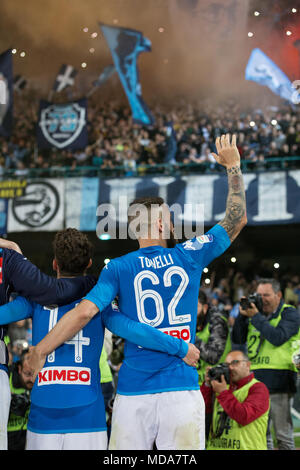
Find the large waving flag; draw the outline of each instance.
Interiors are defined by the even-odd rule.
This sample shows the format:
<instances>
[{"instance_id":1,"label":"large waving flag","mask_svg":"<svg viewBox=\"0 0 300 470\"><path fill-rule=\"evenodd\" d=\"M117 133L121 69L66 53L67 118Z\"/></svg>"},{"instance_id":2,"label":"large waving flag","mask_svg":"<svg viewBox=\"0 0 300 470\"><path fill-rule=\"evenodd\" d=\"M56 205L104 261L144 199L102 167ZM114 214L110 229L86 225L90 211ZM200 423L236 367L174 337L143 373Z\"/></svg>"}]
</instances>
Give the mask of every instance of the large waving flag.
<instances>
[{"instance_id":1,"label":"large waving flag","mask_svg":"<svg viewBox=\"0 0 300 470\"><path fill-rule=\"evenodd\" d=\"M141 85L139 81L139 75L137 63L138 57L141 52L147 52L151 51L151 42L140 32L135 30L105 25L100 23L100 27L107 42L111 52L115 67L118 73L132 110L133 118L134 122L144 125L150 125L154 123L154 119L149 109L143 100L141 90Z\"/></svg>"},{"instance_id":2,"label":"large waving flag","mask_svg":"<svg viewBox=\"0 0 300 470\"><path fill-rule=\"evenodd\" d=\"M0 55L0 135L7 137L11 135L13 123L13 74L12 53L10 49Z\"/></svg>"},{"instance_id":3,"label":"large waving flag","mask_svg":"<svg viewBox=\"0 0 300 470\"><path fill-rule=\"evenodd\" d=\"M246 68L245 75L246 80L251 80L268 87L272 92L293 103L292 96L295 91L290 80L280 68L266 55L259 49L257 48L252 51Z\"/></svg>"}]
</instances>

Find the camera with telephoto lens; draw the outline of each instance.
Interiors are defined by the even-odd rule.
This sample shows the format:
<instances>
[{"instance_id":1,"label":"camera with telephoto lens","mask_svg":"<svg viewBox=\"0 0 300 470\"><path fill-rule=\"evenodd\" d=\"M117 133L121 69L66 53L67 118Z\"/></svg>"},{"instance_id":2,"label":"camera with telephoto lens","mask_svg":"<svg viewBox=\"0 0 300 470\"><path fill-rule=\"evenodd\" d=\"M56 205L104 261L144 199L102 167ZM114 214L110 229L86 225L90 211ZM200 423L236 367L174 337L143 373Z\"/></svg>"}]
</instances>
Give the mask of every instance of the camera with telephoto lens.
<instances>
[{"instance_id":1,"label":"camera with telephoto lens","mask_svg":"<svg viewBox=\"0 0 300 470\"><path fill-rule=\"evenodd\" d=\"M215 380L221 382L221 376L224 375L225 380L228 385L230 382L230 373L229 366L225 363L221 363L223 364L218 364L218 365L210 369L209 368L208 375L210 379L211 380Z\"/></svg>"},{"instance_id":2,"label":"camera with telephoto lens","mask_svg":"<svg viewBox=\"0 0 300 470\"><path fill-rule=\"evenodd\" d=\"M246 298L242 298L240 301L241 308L244 310L251 308L251 303L253 303L255 305L259 312L262 312L263 308L263 304L261 295L257 293L255 293L250 295Z\"/></svg>"}]
</instances>

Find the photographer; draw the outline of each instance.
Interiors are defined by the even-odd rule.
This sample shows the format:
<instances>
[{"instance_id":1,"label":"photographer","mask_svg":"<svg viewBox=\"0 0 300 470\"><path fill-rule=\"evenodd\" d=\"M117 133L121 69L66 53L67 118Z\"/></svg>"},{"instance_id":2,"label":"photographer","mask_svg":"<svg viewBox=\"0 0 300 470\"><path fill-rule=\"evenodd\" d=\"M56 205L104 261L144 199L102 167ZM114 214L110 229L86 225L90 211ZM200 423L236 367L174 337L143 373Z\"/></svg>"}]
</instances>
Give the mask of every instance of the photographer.
<instances>
[{"instance_id":1,"label":"photographer","mask_svg":"<svg viewBox=\"0 0 300 470\"><path fill-rule=\"evenodd\" d=\"M28 349L23 351L19 361L14 363L11 367L10 374L11 402L10 407L10 411L7 429L8 433L8 450L25 450L27 424L30 405L30 392L33 386L32 377L30 369L27 362L28 356Z\"/></svg>"},{"instance_id":2,"label":"photographer","mask_svg":"<svg viewBox=\"0 0 300 470\"><path fill-rule=\"evenodd\" d=\"M263 382L267 387L270 393L271 404L270 413L270 419L273 423L278 447L279 449L290 450L294 449L293 429L291 413L291 400L296 391L297 369L292 359L294 353L298 351L300 316L295 308L283 302L279 283L273 279L260 279L258 284L256 293L260 295L250 299L241 299L240 313L237 318L233 327L232 338L233 342L242 344L247 342L248 356L252 363L251 370L254 371L255 378ZM268 437L268 449L273 449L273 444L269 422Z\"/></svg>"},{"instance_id":3,"label":"photographer","mask_svg":"<svg viewBox=\"0 0 300 470\"><path fill-rule=\"evenodd\" d=\"M199 376L199 383L202 384L205 376L206 367L209 366L215 365L224 361L226 356L231 349L231 344L228 323L228 311L220 309L214 306L210 306L206 294L200 289L198 296L198 302L197 321L195 345L200 350L200 359L197 368Z\"/></svg>"},{"instance_id":4,"label":"photographer","mask_svg":"<svg viewBox=\"0 0 300 470\"><path fill-rule=\"evenodd\" d=\"M226 363L208 369L204 382L201 386L201 390L205 403L207 413L212 411L213 417L206 449L211 450L267 450L266 434L267 430L269 407L269 393L265 385L254 378L254 374L250 372L250 362L247 356L241 351L231 351L226 358Z\"/></svg>"}]
</instances>

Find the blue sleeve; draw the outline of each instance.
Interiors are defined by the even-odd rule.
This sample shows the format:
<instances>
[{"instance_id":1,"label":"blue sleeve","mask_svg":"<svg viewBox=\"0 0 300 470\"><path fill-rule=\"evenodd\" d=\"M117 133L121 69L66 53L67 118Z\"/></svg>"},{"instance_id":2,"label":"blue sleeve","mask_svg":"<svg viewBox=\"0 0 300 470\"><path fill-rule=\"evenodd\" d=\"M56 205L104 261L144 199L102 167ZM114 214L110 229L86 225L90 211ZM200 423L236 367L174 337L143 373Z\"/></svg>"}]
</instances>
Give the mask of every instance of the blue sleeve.
<instances>
[{"instance_id":1,"label":"blue sleeve","mask_svg":"<svg viewBox=\"0 0 300 470\"><path fill-rule=\"evenodd\" d=\"M3 325L15 322L31 317L33 312L33 309L31 304L26 298L18 296L16 299L0 307L0 324Z\"/></svg>"},{"instance_id":2,"label":"blue sleeve","mask_svg":"<svg viewBox=\"0 0 300 470\"><path fill-rule=\"evenodd\" d=\"M95 280L89 276L84 276L76 278L62 279L57 279L43 273L34 265L22 255L12 250L5 250L4 264L3 269L3 275L14 291L23 296L27 297L33 301L43 305L52 304L65 305L79 298L83 297L95 284Z\"/></svg>"},{"instance_id":3,"label":"blue sleeve","mask_svg":"<svg viewBox=\"0 0 300 470\"><path fill-rule=\"evenodd\" d=\"M182 253L183 251L185 255L190 257L199 267L203 268L210 264L213 260L221 255L230 246L231 242L229 237L225 229L220 225L216 224L216 225L203 235L195 237L194 238L183 243L177 246Z\"/></svg>"},{"instance_id":4,"label":"blue sleeve","mask_svg":"<svg viewBox=\"0 0 300 470\"><path fill-rule=\"evenodd\" d=\"M177 356L181 358L185 357L188 351L188 344L181 339L177 339L162 332L151 326L131 320L118 310L110 306L102 312L102 316L105 326L116 335L145 348L166 353L172 355Z\"/></svg>"},{"instance_id":5,"label":"blue sleeve","mask_svg":"<svg viewBox=\"0 0 300 470\"><path fill-rule=\"evenodd\" d=\"M119 286L117 264L114 260L111 260L103 269L100 274L98 281L96 285L84 298L94 303L98 308L100 312L110 305L117 295L119 290Z\"/></svg>"}]
</instances>

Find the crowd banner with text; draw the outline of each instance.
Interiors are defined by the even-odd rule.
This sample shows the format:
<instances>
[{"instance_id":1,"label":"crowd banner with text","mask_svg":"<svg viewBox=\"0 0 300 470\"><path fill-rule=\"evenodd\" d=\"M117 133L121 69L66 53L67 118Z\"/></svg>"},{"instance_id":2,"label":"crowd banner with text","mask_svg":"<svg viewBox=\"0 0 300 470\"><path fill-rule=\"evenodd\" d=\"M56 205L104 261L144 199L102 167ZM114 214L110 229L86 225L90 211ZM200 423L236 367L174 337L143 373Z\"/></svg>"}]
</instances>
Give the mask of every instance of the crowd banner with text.
<instances>
[{"instance_id":1,"label":"crowd banner with text","mask_svg":"<svg viewBox=\"0 0 300 470\"><path fill-rule=\"evenodd\" d=\"M96 177L58 178L20 181L18 187L12 187L9 182L0 182L0 201L9 200L8 219L8 232L21 231L55 231L65 227L73 227L83 231L97 231L100 222L105 218L110 228L126 227L128 206L133 199L147 195L163 197L175 216L177 224L194 225L209 227L219 222L225 215L226 202L228 189L227 176L223 173L221 174L169 176L100 179ZM300 223L300 169L291 171L253 172L244 174L244 179L246 194L248 225L274 225ZM126 237L126 230L124 229L122 238Z\"/></svg>"}]
</instances>

